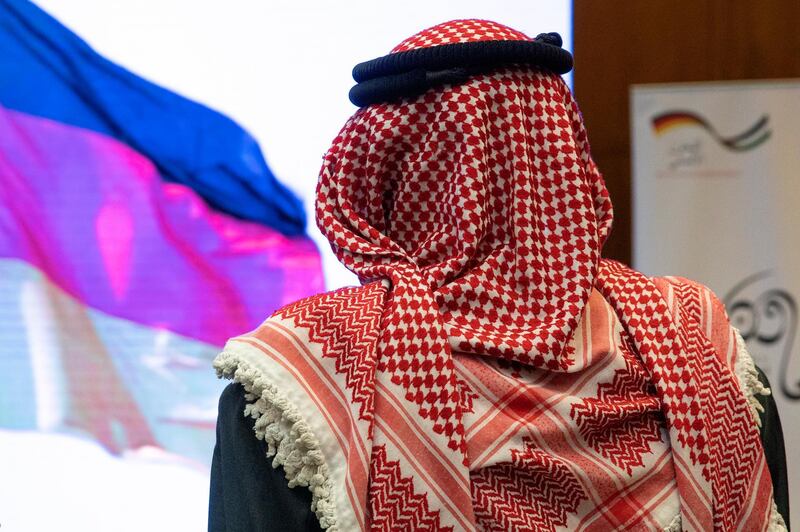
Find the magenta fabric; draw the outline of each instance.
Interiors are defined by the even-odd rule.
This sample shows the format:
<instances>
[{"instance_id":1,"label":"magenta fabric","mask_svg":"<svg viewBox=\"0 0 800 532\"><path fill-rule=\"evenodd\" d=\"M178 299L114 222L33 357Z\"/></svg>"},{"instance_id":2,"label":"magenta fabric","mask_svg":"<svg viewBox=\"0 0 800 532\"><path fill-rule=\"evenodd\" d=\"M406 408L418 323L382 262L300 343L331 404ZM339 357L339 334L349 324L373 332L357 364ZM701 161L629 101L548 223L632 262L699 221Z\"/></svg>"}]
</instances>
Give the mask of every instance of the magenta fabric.
<instances>
[{"instance_id":1,"label":"magenta fabric","mask_svg":"<svg viewBox=\"0 0 800 532\"><path fill-rule=\"evenodd\" d=\"M162 328L216 345L256 326L277 307L324 289L319 252L308 237L288 237L263 225L242 221L209 209L194 191L186 186L162 181L150 160L118 141L95 132L0 107L0 257L17 258L37 267L62 289L96 309L152 327Z\"/></svg>"}]
</instances>

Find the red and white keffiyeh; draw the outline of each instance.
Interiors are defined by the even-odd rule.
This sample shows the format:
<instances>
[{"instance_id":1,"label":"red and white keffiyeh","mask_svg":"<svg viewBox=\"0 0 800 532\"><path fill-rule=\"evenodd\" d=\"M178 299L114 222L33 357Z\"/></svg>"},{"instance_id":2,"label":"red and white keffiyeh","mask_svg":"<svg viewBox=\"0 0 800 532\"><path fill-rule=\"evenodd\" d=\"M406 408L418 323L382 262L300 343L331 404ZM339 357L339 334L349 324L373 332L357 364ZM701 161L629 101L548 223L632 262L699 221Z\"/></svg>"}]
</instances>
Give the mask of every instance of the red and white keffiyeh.
<instances>
[{"instance_id":1,"label":"red and white keffiyeh","mask_svg":"<svg viewBox=\"0 0 800 532\"><path fill-rule=\"evenodd\" d=\"M604 183L592 160L579 110L561 77L525 66L475 76L462 85L433 89L416 98L359 109L345 125L324 159L317 197L317 222L340 260L360 277L363 286L332 291L283 308L253 332L231 340L215 363L218 373L244 384L251 402L245 414L256 418L256 434L267 441L274 466L283 465L291 486L308 486L322 527L331 530L780 530L783 523L772 502L771 481L760 442L753 394L760 392L751 361L715 296L705 288L681 278L648 278L620 264L599 258L612 222L612 209ZM529 39L525 35L490 21L449 21L401 42L394 52L455 42Z\"/></svg>"}]
</instances>

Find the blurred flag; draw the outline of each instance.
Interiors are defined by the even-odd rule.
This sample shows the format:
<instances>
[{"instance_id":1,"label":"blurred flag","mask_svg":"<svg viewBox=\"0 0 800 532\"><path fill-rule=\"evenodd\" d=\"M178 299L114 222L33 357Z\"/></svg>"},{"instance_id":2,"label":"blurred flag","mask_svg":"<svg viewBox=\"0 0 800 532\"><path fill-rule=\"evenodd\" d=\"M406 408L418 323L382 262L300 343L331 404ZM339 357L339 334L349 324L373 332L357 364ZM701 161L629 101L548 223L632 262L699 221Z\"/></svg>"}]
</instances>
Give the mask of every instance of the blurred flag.
<instances>
[{"instance_id":1,"label":"blurred flag","mask_svg":"<svg viewBox=\"0 0 800 532\"><path fill-rule=\"evenodd\" d=\"M276 307L324 288L319 253L306 235L302 203L273 177L255 140L229 118L146 81L99 56L87 44L34 5L24 0L0 0L0 376L0 428L75 435L98 443L114 454L143 448L160 450L199 465L210 460L219 384L209 364L226 338L252 329Z\"/></svg>"}]
</instances>

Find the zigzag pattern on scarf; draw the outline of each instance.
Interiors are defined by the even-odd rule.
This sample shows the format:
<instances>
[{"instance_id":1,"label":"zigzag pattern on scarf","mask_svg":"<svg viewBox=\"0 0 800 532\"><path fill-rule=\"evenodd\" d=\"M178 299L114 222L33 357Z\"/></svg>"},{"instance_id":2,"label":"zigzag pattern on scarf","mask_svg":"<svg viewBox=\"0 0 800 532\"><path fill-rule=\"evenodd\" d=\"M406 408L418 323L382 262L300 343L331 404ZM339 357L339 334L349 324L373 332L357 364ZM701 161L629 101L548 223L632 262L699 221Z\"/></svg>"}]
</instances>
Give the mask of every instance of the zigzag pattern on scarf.
<instances>
[{"instance_id":1,"label":"zigzag pattern on scarf","mask_svg":"<svg viewBox=\"0 0 800 532\"><path fill-rule=\"evenodd\" d=\"M710 483L714 507L712 512L715 529L730 529L735 527L750 495L750 486L760 459L758 435L742 393L736 386L733 370L726 371L713 346L700 330L701 303L698 286L670 279L677 307L675 318L667 306L665 297L653 281L620 263L604 260L601 264L597 285L619 316L641 357L652 374L652 380L659 393L668 424L693 465L701 469L701 476Z\"/></svg>"},{"instance_id":2,"label":"zigzag pattern on scarf","mask_svg":"<svg viewBox=\"0 0 800 532\"><path fill-rule=\"evenodd\" d=\"M681 334L676 328L666 303L653 281L642 274L614 261L603 260L598 273L597 288L613 307L640 357L651 375L651 381L658 392L667 424L676 431L676 438L684 447L692 429L692 421L698 421L687 414L698 411L699 407Z\"/></svg>"},{"instance_id":3,"label":"zigzag pattern on scarf","mask_svg":"<svg viewBox=\"0 0 800 532\"><path fill-rule=\"evenodd\" d=\"M569 414L578 424L581 435L594 450L631 476L633 468L643 466L643 455L651 452L651 444L661 441L660 424L662 420L660 413L660 404L649 382L649 376L639 360L631 353L622 333L623 338L620 345L626 364L625 368L616 369L612 383L599 383L596 398L587 398L573 405Z\"/></svg>"},{"instance_id":4,"label":"zigzag pattern on scarf","mask_svg":"<svg viewBox=\"0 0 800 532\"><path fill-rule=\"evenodd\" d=\"M351 392L352 402L359 405L359 418L370 422L373 417L376 347L386 289L379 281L359 287L349 287L304 299L279 310L274 317L293 320L296 326L307 329L311 341L321 345L324 357L334 358L336 371L344 375L347 389Z\"/></svg>"},{"instance_id":5,"label":"zigzag pattern on scarf","mask_svg":"<svg viewBox=\"0 0 800 532\"><path fill-rule=\"evenodd\" d=\"M426 494L416 493L412 477L403 477L398 461L388 461L386 446L375 446L372 450L370 466L370 476L368 520L372 531L422 530L429 531L453 532L453 527L440 525L439 511L430 511Z\"/></svg>"},{"instance_id":6,"label":"zigzag pattern on scarf","mask_svg":"<svg viewBox=\"0 0 800 532\"><path fill-rule=\"evenodd\" d=\"M474 412L474 401L480 398L480 395L473 391L469 384L460 377L456 376L456 380L460 396L460 401L459 401L463 413L470 413Z\"/></svg>"},{"instance_id":7,"label":"zigzag pattern on scarf","mask_svg":"<svg viewBox=\"0 0 800 532\"><path fill-rule=\"evenodd\" d=\"M754 477L760 451L758 433L747 404L741 400L743 392L739 389L732 371L727 371L713 346L700 330L702 312L701 307L701 291L697 285L672 281L678 303L678 315L682 323L681 330L686 332L689 343L702 356L698 358L698 364L702 364L703 374L709 376L700 382L701 413L697 416L704 421L708 443L708 452L698 456L699 463L703 464L703 477L711 482L716 515L725 529L733 528L749 497L751 481Z\"/></svg>"},{"instance_id":8,"label":"zigzag pattern on scarf","mask_svg":"<svg viewBox=\"0 0 800 532\"><path fill-rule=\"evenodd\" d=\"M471 473L475 518L480 528L487 531L498 532L534 530L544 532L551 532L566 525L569 513L574 513L587 496L575 476L561 460L539 449L534 448L531 440L526 438L524 450L512 450L512 461L496 464Z\"/></svg>"}]
</instances>

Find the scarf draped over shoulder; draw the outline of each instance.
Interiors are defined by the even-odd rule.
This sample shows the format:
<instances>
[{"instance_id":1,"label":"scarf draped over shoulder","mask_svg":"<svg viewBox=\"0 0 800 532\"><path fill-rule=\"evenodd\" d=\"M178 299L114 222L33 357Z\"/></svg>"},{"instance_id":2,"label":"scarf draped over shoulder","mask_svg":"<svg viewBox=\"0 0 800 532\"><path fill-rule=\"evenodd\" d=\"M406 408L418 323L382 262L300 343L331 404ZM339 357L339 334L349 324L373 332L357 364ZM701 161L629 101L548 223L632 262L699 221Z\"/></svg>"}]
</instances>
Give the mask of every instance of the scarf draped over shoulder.
<instances>
[{"instance_id":1,"label":"scarf draped over shoulder","mask_svg":"<svg viewBox=\"0 0 800 532\"><path fill-rule=\"evenodd\" d=\"M363 285L319 295L284 307L250 333L230 340L215 364L219 374L244 384L250 402L244 414L255 418L255 435L267 441L274 467L282 466L291 486L312 491L313 509L327 530L753 530L782 529L759 436L754 394L759 393L753 364L718 299L705 287L681 278L649 278L621 264L601 259L601 250L612 224L612 207L602 178L593 162L581 116L568 88L558 75L530 65L511 65L471 76L463 83L431 88L419 96L362 107L348 120L324 158L317 194L317 221L340 261L358 275ZM461 42L532 39L505 26L485 21L452 21L421 32L398 46L394 53Z\"/></svg>"}]
</instances>

